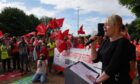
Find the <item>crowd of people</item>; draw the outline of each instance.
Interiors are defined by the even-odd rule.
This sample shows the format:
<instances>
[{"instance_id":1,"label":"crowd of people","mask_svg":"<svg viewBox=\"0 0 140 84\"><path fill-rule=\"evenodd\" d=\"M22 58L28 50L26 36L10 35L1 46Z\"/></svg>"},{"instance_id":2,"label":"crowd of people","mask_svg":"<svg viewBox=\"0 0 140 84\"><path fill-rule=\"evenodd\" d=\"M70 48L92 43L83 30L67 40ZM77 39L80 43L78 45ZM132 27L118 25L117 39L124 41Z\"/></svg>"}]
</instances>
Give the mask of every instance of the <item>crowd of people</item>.
<instances>
[{"instance_id":1,"label":"crowd of people","mask_svg":"<svg viewBox=\"0 0 140 84\"><path fill-rule=\"evenodd\" d=\"M132 84L133 79L137 76L140 84L140 45L137 40L130 41L130 37L128 34L127 30L123 26L121 17L117 15L113 15L113 16L108 17L104 25L105 37L96 36L93 38L97 38L90 46L94 62L102 61L103 65L103 71L101 75L94 81L95 83L110 84ZM40 80L43 84L45 81L45 79L47 75L47 73L51 73L53 68L54 52L54 48L57 48L60 53L64 50L67 50L71 48L78 48L82 49L86 48L85 44L91 36L81 37L75 37L71 35L67 34L68 35L62 35L62 36L58 35L54 38L51 37L53 36L40 36L40 37L33 35L26 37L25 36L11 37L8 35L3 36L0 40L0 61L2 64L0 68L1 68L3 73L16 70L20 70L22 72L28 72L31 68L30 64L34 63L35 64L37 65L37 69L35 74L33 78L33 82ZM98 50L97 52L97 48L99 48ZM136 75L136 71L138 72Z\"/></svg>"},{"instance_id":2,"label":"crowd of people","mask_svg":"<svg viewBox=\"0 0 140 84\"><path fill-rule=\"evenodd\" d=\"M61 51L66 50L73 46L73 47L78 48L84 48L84 38L82 37L75 38L75 40L69 39L67 38L69 37L65 37L65 39L61 40L57 40L55 38L51 38L51 36L47 37L45 35L41 36L29 35L31 36L13 36L13 37L6 33L1 39L0 37L0 68L2 72L2 73L16 71L14 70L18 70L24 73L31 71L31 70L33 67L31 66L38 66L35 68L39 68L38 65L41 65L36 61L40 60L40 57L44 56L44 58L47 62L46 68L47 68L49 73L50 73L54 70L52 70L53 66L54 52L54 48L56 48L56 47L61 50ZM74 41L74 43L71 42ZM39 71L36 72L39 73ZM60 41L62 42L57 42ZM62 44L59 44L60 43Z\"/></svg>"}]
</instances>

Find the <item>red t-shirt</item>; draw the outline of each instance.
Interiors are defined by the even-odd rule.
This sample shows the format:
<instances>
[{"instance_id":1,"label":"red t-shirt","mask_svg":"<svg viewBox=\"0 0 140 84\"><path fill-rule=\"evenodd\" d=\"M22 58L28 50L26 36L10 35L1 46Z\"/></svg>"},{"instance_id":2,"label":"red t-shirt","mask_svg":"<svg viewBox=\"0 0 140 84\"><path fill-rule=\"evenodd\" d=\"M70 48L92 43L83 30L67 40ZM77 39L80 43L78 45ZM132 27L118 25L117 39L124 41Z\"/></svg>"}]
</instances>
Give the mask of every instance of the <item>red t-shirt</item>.
<instances>
[{"instance_id":1,"label":"red t-shirt","mask_svg":"<svg viewBox=\"0 0 140 84\"><path fill-rule=\"evenodd\" d=\"M40 54L44 54L47 60L48 59L49 59L48 53L48 49L46 47L42 46L40 53Z\"/></svg>"},{"instance_id":2,"label":"red t-shirt","mask_svg":"<svg viewBox=\"0 0 140 84\"><path fill-rule=\"evenodd\" d=\"M13 46L15 48L12 49L12 53L16 53L19 52L18 43L14 43Z\"/></svg>"},{"instance_id":3,"label":"red t-shirt","mask_svg":"<svg viewBox=\"0 0 140 84\"><path fill-rule=\"evenodd\" d=\"M78 48L82 49L85 48L84 44L80 44L79 43Z\"/></svg>"}]
</instances>

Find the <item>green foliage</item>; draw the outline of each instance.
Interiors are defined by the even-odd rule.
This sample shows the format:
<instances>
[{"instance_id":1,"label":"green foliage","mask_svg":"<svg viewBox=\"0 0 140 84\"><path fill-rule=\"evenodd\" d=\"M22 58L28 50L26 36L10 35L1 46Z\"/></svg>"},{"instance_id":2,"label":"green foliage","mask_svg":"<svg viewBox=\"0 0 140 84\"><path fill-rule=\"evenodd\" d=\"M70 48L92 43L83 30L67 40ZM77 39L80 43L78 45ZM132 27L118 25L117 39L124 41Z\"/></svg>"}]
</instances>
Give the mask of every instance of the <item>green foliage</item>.
<instances>
[{"instance_id":1,"label":"green foliage","mask_svg":"<svg viewBox=\"0 0 140 84\"><path fill-rule=\"evenodd\" d=\"M29 17L31 23L30 27L31 25L30 29L31 31L35 31L36 26L40 23L39 19L37 18L36 18L32 13Z\"/></svg>"},{"instance_id":2,"label":"green foliage","mask_svg":"<svg viewBox=\"0 0 140 84\"><path fill-rule=\"evenodd\" d=\"M43 16L42 18L41 16L40 22L44 23L46 26L48 24L51 19L52 21L52 18L51 17ZM50 35L53 30L49 28L46 32L46 35L49 36L50 36Z\"/></svg>"},{"instance_id":3,"label":"green foliage","mask_svg":"<svg viewBox=\"0 0 140 84\"><path fill-rule=\"evenodd\" d=\"M134 14L138 17L140 17L140 0L119 0L120 4L127 7L128 8L134 13L136 13Z\"/></svg>"},{"instance_id":4,"label":"green foliage","mask_svg":"<svg viewBox=\"0 0 140 84\"><path fill-rule=\"evenodd\" d=\"M140 5L136 5L136 6L132 8L132 12L135 13L136 16L139 17L140 17Z\"/></svg>"},{"instance_id":5,"label":"green foliage","mask_svg":"<svg viewBox=\"0 0 140 84\"><path fill-rule=\"evenodd\" d=\"M136 0L119 0L120 4L121 4L129 8L130 9L134 7L136 2Z\"/></svg>"},{"instance_id":6,"label":"green foliage","mask_svg":"<svg viewBox=\"0 0 140 84\"><path fill-rule=\"evenodd\" d=\"M46 26L51 19L52 21L52 18L50 17L43 16L40 20L40 22L44 23Z\"/></svg>"},{"instance_id":7,"label":"green foliage","mask_svg":"<svg viewBox=\"0 0 140 84\"><path fill-rule=\"evenodd\" d=\"M138 19L135 19L132 23L127 26L128 27L128 31L130 34L134 39L140 39L140 18L136 18Z\"/></svg>"},{"instance_id":8,"label":"green foliage","mask_svg":"<svg viewBox=\"0 0 140 84\"><path fill-rule=\"evenodd\" d=\"M137 17L132 23L128 25L128 30L131 36L135 39L140 39L140 0L119 0L119 1L121 5L125 6L131 10L131 12L133 12L136 16Z\"/></svg>"},{"instance_id":9,"label":"green foliage","mask_svg":"<svg viewBox=\"0 0 140 84\"><path fill-rule=\"evenodd\" d=\"M22 35L35 30L35 28L39 23L38 17L37 19L34 15L27 16L29 15L26 15L23 11L16 8L12 8L8 7L9 8L6 8L1 12L0 17L0 29L4 32L11 33L9 34L13 36L13 35L17 36L18 35Z\"/></svg>"}]
</instances>

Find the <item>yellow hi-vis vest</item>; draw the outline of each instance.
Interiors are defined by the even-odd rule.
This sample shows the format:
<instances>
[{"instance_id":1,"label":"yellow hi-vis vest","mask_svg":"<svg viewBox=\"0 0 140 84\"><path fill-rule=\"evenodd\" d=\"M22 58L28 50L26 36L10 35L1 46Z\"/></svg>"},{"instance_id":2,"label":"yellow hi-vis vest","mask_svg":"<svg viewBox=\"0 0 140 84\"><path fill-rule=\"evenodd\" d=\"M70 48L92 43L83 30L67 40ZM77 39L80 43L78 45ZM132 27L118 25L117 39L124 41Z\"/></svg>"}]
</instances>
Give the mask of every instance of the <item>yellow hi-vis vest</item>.
<instances>
[{"instance_id":1,"label":"yellow hi-vis vest","mask_svg":"<svg viewBox=\"0 0 140 84\"><path fill-rule=\"evenodd\" d=\"M8 50L5 45L1 45L0 50L1 48L1 58L2 60L5 59L9 58L8 54Z\"/></svg>"},{"instance_id":2,"label":"yellow hi-vis vest","mask_svg":"<svg viewBox=\"0 0 140 84\"><path fill-rule=\"evenodd\" d=\"M50 42L46 45L49 46L51 50L49 50L49 56L54 56L54 54L55 42L51 43Z\"/></svg>"}]
</instances>

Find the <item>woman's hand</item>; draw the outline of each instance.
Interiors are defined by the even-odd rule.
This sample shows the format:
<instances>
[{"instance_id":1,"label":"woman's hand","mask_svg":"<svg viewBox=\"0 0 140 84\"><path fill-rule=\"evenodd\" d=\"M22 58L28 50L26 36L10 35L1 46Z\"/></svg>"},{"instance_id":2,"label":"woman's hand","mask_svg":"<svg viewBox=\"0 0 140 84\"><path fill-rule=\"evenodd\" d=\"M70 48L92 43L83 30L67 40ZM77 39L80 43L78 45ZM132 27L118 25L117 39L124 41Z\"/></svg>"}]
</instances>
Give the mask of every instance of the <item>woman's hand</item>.
<instances>
[{"instance_id":1,"label":"woman's hand","mask_svg":"<svg viewBox=\"0 0 140 84\"><path fill-rule=\"evenodd\" d=\"M89 80L93 82L93 84L98 84L100 83L96 83L96 79L98 78L95 78L91 75L86 75L86 76Z\"/></svg>"},{"instance_id":2,"label":"woman's hand","mask_svg":"<svg viewBox=\"0 0 140 84\"><path fill-rule=\"evenodd\" d=\"M96 78L95 78L91 75L86 75L87 78L91 81L95 82Z\"/></svg>"}]
</instances>

